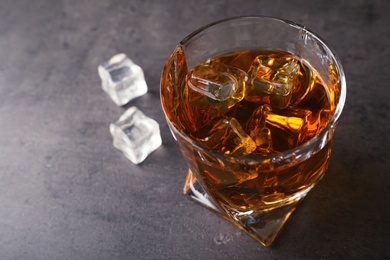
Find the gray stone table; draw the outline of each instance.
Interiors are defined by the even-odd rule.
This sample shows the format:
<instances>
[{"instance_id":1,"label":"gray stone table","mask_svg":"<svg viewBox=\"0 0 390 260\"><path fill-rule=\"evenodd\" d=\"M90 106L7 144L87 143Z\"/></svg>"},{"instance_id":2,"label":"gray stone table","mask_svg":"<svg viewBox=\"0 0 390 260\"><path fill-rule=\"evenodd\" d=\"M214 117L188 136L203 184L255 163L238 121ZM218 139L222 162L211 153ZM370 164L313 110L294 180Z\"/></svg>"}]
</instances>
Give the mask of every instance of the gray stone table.
<instances>
[{"instance_id":1,"label":"gray stone table","mask_svg":"<svg viewBox=\"0 0 390 260\"><path fill-rule=\"evenodd\" d=\"M390 180L389 176L390 52L390 4L389 0L313 1L247 1L199 0L195 1L111 0L80 1L74 0L0 0L0 259L390 259ZM192 31L215 20L237 15L263 15L280 17L303 24L318 34L335 49L344 65L348 86L347 102L335 137L331 162L326 175L291 217L272 247L265 248L229 223L182 195L186 166L164 119L159 97L159 80L165 60L176 44ZM137 167L113 147L108 127L130 105L135 105L160 124L164 144ZM118 52L124 52L143 68L150 92L124 107L117 107L101 88L96 66Z\"/></svg>"}]
</instances>

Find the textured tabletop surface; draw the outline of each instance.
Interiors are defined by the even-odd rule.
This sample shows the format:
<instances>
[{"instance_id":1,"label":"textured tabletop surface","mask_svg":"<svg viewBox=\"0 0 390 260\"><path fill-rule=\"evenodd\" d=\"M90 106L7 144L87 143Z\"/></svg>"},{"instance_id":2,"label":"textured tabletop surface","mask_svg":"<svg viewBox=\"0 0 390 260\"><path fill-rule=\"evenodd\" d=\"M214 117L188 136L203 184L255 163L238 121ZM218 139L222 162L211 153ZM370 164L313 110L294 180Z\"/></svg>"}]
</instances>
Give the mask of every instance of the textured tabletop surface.
<instances>
[{"instance_id":1,"label":"textured tabletop surface","mask_svg":"<svg viewBox=\"0 0 390 260\"><path fill-rule=\"evenodd\" d=\"M390 2L369 0L333 1L249 1L199 0L195 1L113 0L78 1L74 0L47 1L43 0L0 0L0 259L390 259L390 152L389 126L390 114ZM160 104L159 83L164 62L177 43L192 31L215 20L238 15L263 15L279 17L302 24L322 37L336 51L344 66L348 87L347 100L335 137L330 165L325 176L292 215L272 247L267 249L226 221L182 195L186 166L166 123ZM139 165L134 165L113 147L108 125L133 104L160 124L163 145ZM99 64L119 52L125 52L132 60L143 68L150 91L124 107L118 107L102 89L97 70Z\"/></svg>"}]
</instances>

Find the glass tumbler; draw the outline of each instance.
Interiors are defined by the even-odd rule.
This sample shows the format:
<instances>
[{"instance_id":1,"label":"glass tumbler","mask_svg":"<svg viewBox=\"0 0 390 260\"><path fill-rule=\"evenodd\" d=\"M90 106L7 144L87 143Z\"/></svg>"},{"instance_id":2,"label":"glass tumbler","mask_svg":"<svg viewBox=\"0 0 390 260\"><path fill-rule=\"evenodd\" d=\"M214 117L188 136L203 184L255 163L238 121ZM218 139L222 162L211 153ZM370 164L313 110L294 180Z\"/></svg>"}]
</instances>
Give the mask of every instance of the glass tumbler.
<instances>
[{"instance_id":1,"label":"glass tumbler","mask_svg":"<svg viewBox=\"0 0 390 260\"><path fill-rule=\"evenodd\" d=\"M292 22L270 17L249 16L231 18L212 23L193 32L179 43L166 61L161 78L161 102L170 129L189 167L184 186L184 193L201 204L213 210L246 232L266 247L271 245L282 227L299 203L322 177L328 165L332 140L346 97L346 80L340 61L332 50L316 35L305 28Z\"/></svg>"}]
</instances>

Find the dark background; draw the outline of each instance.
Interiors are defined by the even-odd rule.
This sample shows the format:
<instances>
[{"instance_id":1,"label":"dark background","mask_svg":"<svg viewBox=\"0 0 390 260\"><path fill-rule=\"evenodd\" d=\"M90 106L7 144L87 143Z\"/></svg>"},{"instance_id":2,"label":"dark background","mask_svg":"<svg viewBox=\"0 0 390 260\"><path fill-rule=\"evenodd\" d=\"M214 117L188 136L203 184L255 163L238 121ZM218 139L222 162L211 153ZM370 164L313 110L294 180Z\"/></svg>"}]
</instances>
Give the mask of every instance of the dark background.
<instances>
[{"instance_id":1,"label":"dark background","mask_svg":"<svg viewBox=\"0 0 390 260\"><path fill-rule=\"evenodd\" d=\"M0 5L0 259L390 259L390 243L389 117L390 109L390 1L353 0L349 1L279 1L212 1L208 0L186 1L119 0L115 1L37 0L1 0ZM263 15L280 17L302 24L322 37L336 51L344 66L348 84L347 101L335 137L330 165L325 177L312 191L292 216L271 248L265 248L229 223L182 195L186 166L165 122L159 99L159 81L164 62L177 43L192 31L215 20L237 15ZM129 105L135 105L160 124L163 145L140 165L134 165L113 147L109 126ZM124 107L117 107L102 89L97 70L99 64L122 51L144 69L150 92Z\"/></svg>"}]
</instances>

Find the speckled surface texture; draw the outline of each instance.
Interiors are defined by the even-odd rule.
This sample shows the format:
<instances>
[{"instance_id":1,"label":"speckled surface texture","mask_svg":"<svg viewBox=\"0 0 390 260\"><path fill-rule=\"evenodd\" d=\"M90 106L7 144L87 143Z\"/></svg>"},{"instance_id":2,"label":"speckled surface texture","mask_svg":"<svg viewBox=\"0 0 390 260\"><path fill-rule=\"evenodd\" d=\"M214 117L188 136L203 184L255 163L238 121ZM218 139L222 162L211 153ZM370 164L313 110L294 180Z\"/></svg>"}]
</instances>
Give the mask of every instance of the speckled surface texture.
<instances>
[{"instance_id":1,"label":"speckled surface texture","mask_svg":"<svg viewBox=\"0 0 390 260\"><path fill-rule=\"evenodd\" d=\"M390 179L389 175L390 53L390 2L365 0L349 1L207 1L131 1L90 1L0 0L0 259L390 259ZM312 191L292 216L271 248L265 248L232 225L182 195L186 166L165 122L159 99L159 78L166 58L180 40L199 27L226 17L251 14L281 17L302 24L321 36L338 54L344 66L348 86L347 101L334 141L332 158L326 175ZM134 165L112 146L109 124L120 116L126 107L117 107L101 88L97 70L99 64L118 52L124 52L144 70L150 92L127 105L135 105L160 124L163 145L140 165Z\"/></svg>"}]
</instances>

